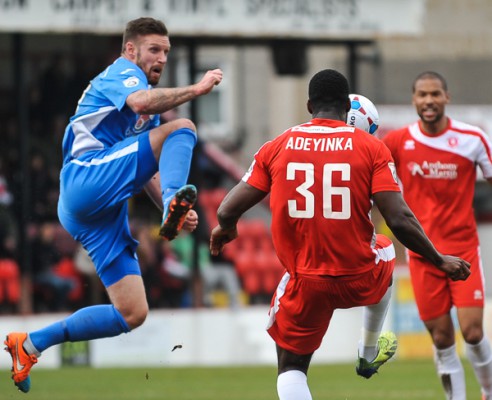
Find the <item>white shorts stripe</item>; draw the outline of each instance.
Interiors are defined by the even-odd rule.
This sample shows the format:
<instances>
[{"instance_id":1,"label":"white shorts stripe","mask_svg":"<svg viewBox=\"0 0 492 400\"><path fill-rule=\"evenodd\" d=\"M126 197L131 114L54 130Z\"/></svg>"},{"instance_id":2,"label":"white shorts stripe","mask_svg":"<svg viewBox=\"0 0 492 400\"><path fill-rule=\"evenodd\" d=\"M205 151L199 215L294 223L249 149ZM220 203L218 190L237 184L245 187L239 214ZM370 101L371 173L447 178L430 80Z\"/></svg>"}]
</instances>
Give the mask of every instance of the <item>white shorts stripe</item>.
<instances>
[{"instance_id":1,"label":"white shorts stripe","mask_svg":"<svg viewBox=\"0 0 492 400\"><path fill-rule=\"evenodd\" d=\"M285 289L290 279L290 274L287 272L285 272L276 290L276 293L274 303L270 310L269 314L269 318L266 329L268 330L273 324L275 321L275 315L278 310L279 310L279 306L281 297L285 294Z\"/></svg>"},{"instance_id":2,"label":"white shorts stripe","mask_svg":"<svg viewBox=\"0 0 492 400\"><path fill-rule=\"evenodd\" d=\"M81 161L77 159L71 160L72 163L85 167L87 167L104 164L108 163L112 161L123 157L138 151L138 141L137 141L128 146L124 148L113 153L109 154L102 158L95 158L89 161Z\"/></svg>"},{"instance_id":3,"label":"white shorts stripe","mask_svg":"<svg viewBox=\"0 0 492 400\"><path fill-rule=\"evenodd\" d=\"M390 261L396 258L396 254L395 249L393 244L391 242L391 244L385 247L377 249L372 250L376 253L376 257L375 261L377 265L381 260L382 260L386 262Z\"/></svg>"}]
</instances>

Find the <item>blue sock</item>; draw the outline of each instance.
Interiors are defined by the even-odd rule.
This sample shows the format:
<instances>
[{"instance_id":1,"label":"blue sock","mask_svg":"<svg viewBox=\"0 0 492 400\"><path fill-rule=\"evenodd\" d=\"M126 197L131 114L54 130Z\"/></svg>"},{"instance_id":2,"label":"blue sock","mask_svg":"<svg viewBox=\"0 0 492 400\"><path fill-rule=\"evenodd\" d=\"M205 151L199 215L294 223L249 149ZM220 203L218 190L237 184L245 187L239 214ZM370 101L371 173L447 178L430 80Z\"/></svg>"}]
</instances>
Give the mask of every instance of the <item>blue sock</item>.
<instances>
[{"instance_id":1,"label":"blue sock","mask_svg":"<svg viewBox=\"0 0 492 400\"><path fill-rule=\"evenodd\" d=\"M187 183L192 157L194 147L197 141L197 137L195 132L188 128L181 128L171 133L165 141L161 153L159 161L159 167L162 193L164 206L165 211L169 202L176 191Z\"/></svg>"},{"instance_id":2,"label":"blue sock","mask_svg":"<svg viewBox=\"0 0 492 400\"><path fill-rule=\"evenodd\" d=\"M98 305L81 309L65 319L57 322L42 329L28 334L32 343L37 351L41 352L54 345L69 341L73 342L89 340L116 336L122 333L128 333L130 329L123 317L113 305Z\"/></svg>"}]
</instances>

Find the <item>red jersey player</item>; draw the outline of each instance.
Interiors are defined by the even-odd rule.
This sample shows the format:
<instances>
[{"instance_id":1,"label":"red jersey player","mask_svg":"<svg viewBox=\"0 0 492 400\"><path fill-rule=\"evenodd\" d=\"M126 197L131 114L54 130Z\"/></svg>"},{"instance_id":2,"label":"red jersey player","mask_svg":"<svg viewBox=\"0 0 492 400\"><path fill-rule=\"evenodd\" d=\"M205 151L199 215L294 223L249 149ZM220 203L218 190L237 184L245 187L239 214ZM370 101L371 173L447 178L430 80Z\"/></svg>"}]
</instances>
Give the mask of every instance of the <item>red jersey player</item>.
<instances>
[{"instance_id":1,"label":"red jersey player","mask_svg":"<svg viewBox=\"0 0 492 400\"><path fill-rule=\"evenodd\" d=\"M472 203L476 178L476 166L480 166L486 179L492 183L492 145L486 134L479 128L451 119L445 115L445 106L449 101L446 79L434 72L424 72L415 79L413 89L413 103L420 118L418 122L387 134L384 140L394 158L406 201L422 225L426 233L440 252L449 253L462 257L471 263L471 277L464 282L451 282L445 274L436 270L429 262L413 252L409 252L409 267L416 300L420 315L433 340L436 357L436 365L448 399L466 399L466 393L463 369L455 348L455 333L450 312L452 305L456 307L458 320L466 345L466 351L481 386L484 399L492 399L492 351L483 330L484 284L479 249L479 243Z\"/></svg>"},{"instance_id":2,"label":"red jersey player","mask_svg":"<svg viewBox=\"0 0 492 400\"><path fill-rule=\"evenodd\" d=\"M219 225L212 230L210 248L213 255L219 254L225 244L237 237L237 221L244 212L260 201L269 193L272 213L272 235L277 254L286 271L272 299L268 331L276 343L278 356L277 390L280 399L312 399L307 383L307 373L312 355L320 345L335 309L364 306L364 326L356 369L359 375L369 378L396 352L396 337L392 332L380 333L390 300L395 253L392 242L383 235L376 235L370 217L372 201L376 203L389 226L404 244L427 259L455 280L467 279L469 273L468 264L459 258L441 255L427 238L400 194L391 155L382 142L364 131L346 125L346 115L350 107L348 82L345 77L336 71L328 69L319 72L310 80L308 107L313 119L306 123L293 127L261 147L244 177L226 196L218 210Z\"/></svg>"}]
</instances>

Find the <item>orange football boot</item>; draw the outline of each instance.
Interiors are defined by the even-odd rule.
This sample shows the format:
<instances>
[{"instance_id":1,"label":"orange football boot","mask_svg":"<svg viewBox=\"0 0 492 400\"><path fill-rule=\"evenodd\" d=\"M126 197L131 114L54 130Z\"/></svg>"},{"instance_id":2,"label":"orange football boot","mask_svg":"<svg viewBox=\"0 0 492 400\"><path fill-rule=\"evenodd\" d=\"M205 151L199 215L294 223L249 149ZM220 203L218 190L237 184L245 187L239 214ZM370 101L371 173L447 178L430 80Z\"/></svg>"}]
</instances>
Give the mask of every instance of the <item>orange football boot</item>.
<instances>
[{"instance_id":1,"label":"orange football boot","mask_svg":"<svg viewBox=\"0 0 492 400\"><path fill-rule=\"evenodd\" d=\"M161 236L169 241L173 240L178 234L182 227L188 212L194 205L197 199L197 191L195 185L185 185L178 190L169 204L164 214L163 219L159 233Z\"/></svg>"},{"instance_id":2,"label":"orange football boot","mask_svg":"<svg viewBox=\"0 0 492 400\"><path fill-rule=\"evenodd\" d=\"M36 356L27 354L23 347L24 342L27 338L27 333L21 333L15 332L7 335L4 343L6 346L5 350L10 353L12 360L12 378L16 387L22 392L27 393L30 389L30 379L29 374L32 367L38 361Z\"/></svg>"}]
</instances>

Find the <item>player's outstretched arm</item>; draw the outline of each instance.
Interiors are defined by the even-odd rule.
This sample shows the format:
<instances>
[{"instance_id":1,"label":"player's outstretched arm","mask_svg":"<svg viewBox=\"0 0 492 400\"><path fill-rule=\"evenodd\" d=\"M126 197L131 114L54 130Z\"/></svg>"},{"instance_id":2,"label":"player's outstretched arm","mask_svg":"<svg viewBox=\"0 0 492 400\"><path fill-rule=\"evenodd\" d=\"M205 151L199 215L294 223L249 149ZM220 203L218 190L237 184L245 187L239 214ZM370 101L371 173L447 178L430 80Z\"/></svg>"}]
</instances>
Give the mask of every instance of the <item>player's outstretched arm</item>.
<instances>
[{"instance_id":1,"label":"player's outstretched arm","mask_svg":"<svg viewBox=\"0 0 492 400\"><path fill-rule=\"evenodd\" d=\"M428 238L419 222L404 200L400 192L392 192L388 191L374 194L373 198L376 205L380 211L388 226L396 237L405 247L427 259L439 269L443 271L453 280L466 280L470 274L469 263L459 258L440 254Z\"/></svg>"},{"instance_id":2,"label":"player's outstretched arm","mask_svg":"<svg viewBox=\"0 0 492 400\"><path fill-rule=\"evenodd\" d=\"M184 103L192 100L200 96L208 94L217 85L222 81L223 74L220 69L214 69L206 72L199 82L189 86L173 88L156 88L145 90L139 90L129 95L126 100L126 104L137 114L159 114L177 107Z\"/></svg>"},{"instance_id":3,"label":"player's outstretched arm","mask_svg":"<svg viewBox=\"0 0 492 400\"><path fill-rule=\"evenodd\" d=\"M268 194L242 181L240 181L225 197L218 209L217 216L219 224L212 231L210 242L210 250L212 255L218 255L222 250L225 244L233 240L238 236L237 227L237 223L240 217L248 210L263 199Z\"/></svg>"}]
</instances>

